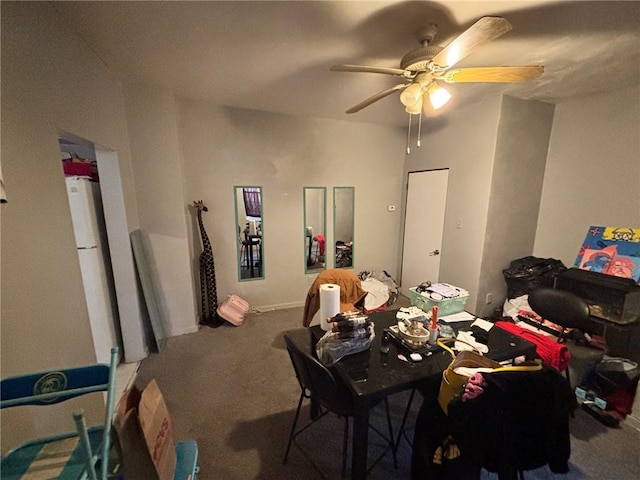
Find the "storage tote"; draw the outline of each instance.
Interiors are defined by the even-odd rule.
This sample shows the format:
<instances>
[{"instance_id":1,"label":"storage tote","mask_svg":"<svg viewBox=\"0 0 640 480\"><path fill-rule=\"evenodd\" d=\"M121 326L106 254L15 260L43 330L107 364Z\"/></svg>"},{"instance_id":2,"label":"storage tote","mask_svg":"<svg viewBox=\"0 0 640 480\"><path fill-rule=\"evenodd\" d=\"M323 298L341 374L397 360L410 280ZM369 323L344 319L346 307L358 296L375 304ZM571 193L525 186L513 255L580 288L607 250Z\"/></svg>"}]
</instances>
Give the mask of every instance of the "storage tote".
<instances>
[{"instance_id":1,"label":"storage tote","mask_svg":"<svg viewBox=\"0 0 640 480\"><path fill-rule=\"evenodd\" d=\"M464 311L469 294L467 290L456 287L449 284L444 283L442 284L460 291L459 296L450 298L443 298L439 300L435 300L430 297L428 291L422 292L423 293L417 292L417 287L411 287L409 288L411 296L411 304L419 308L427 313L431 313L433 306L438 306L438 317L441 317L457 313Z\"/></svg>"}]
</instances>

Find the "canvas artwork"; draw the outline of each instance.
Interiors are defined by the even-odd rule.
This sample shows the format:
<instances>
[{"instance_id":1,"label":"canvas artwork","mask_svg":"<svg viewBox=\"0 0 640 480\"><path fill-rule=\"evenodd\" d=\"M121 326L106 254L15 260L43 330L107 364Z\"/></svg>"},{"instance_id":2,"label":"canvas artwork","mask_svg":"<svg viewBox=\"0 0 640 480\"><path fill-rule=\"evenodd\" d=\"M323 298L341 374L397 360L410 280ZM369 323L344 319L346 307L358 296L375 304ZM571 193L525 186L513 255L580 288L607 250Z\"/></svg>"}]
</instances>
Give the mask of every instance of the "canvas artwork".
<instances>
[{"instance_id":1,"label":"canvas artwork","mask_svg":"<svg viewBox=\"0 0 640 480\"><path fill-rule=\"evenodd\" d=\"M581 269L631 279L640 284L640 228L591 226L577 256L574 266Z\"/></svg>"}]
</instances>

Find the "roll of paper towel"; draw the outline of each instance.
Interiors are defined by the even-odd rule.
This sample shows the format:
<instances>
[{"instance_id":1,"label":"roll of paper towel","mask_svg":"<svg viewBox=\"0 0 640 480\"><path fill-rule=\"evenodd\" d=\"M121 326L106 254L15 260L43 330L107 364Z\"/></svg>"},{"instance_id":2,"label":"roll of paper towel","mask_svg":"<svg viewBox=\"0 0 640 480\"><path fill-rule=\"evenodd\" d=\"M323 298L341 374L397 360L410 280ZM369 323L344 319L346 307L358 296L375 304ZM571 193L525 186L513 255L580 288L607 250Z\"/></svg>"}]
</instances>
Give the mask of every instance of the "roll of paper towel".
<instances>
[{"instance_id":1,"label":"roll of paper towel","mask_svg":"<svg viewBox=\"0 0 640 480\"><path fill-rule=\"evenodd\" d=\"M340 286L335 284L322 284L319 289L320 293L320 324L323 330L327 331L331 329L331 324L325 320L329 317L333 317L340 312Z\"/></svg>"}]
</instances>

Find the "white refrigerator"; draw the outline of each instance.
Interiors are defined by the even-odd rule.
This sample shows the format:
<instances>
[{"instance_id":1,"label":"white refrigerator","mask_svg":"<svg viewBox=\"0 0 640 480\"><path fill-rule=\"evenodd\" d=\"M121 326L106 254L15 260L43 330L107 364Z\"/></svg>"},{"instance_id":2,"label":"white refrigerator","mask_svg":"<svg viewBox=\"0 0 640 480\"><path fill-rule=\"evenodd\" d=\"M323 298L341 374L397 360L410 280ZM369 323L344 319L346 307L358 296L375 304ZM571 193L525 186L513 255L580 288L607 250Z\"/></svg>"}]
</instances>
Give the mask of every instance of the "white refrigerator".
<instances>
[{"instance_id":1,"label":"white refrigerator","mask_svg":"<svg viewBox=\"0 0 640 480\"><path fill-rule=\"evenodd\" d=\"M117 307L107 243L99 184L91 181L88 177L69 176L65 178L84 290L97 361L101 363L109 363L111 347L121 345Z\"/></svg>"}]
</instances>

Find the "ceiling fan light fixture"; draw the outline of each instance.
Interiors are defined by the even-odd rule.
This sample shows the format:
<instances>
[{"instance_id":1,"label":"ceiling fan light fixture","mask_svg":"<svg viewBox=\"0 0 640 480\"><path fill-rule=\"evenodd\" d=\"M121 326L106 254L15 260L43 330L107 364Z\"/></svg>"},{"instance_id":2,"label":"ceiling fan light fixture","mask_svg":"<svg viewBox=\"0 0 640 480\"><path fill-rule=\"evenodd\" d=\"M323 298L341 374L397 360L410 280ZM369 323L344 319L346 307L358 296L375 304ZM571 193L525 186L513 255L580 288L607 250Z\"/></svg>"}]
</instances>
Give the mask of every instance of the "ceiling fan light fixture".
<instances>
[{"instance_id":1,"label":"ceiling fan light fixture","mask_svg":"<svg viewBox=\"0 0 640 480\"><path fill-rule=\"evenodd\" d=\"M451 94L445 89L441 87L434 82L429 87L427 90L429 96L429 100L434 109L438 110L448 102L451 98Z\"/></svg>"},{"instance_id":2,"label":"ceiling fan light fixture","mask_svg":"<svg viewBox=\"0 0 640 480\"><path fill-rule=\"evenodd\" d=\"M412 105L408 105L405 107L405 111L410 114L420 114L422 109L423 103L423 98L422 96L418 98L418 100Z\"/></svg>"},{"instance_id":3,"label":"ceiling fan light fixture","mask_svg":"<svg viewBox=\"0 0 640 480\"><path fill-rule=\"evenodd\" d=\"M421 101L422 95L422 87L420 83L414 82L403 90L400 95L400 100L403 105L408 108L413 106L419 101Z\"/></svg>"}]
</instances>

